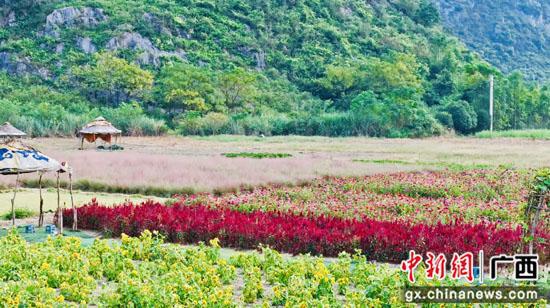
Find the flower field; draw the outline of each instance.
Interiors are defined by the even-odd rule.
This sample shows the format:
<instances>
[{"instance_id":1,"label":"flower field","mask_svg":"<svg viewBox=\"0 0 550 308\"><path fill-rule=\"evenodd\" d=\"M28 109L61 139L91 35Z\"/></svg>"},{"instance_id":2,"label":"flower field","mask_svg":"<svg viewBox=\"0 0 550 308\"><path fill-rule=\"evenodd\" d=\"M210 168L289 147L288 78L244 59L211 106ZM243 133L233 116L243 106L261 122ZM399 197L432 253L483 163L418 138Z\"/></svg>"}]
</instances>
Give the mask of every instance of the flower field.
<instances>
[{"instance_id":1,"label":"flower field","mask_svg":"<svg viewBox=\"0 0 550 308\"><path fill-rule=\"evenodd\" d=\"M455 173L447 171L368 176L359 178L324 178L296 187L271 186L258 188L248 192L218 196L206 194L183 197L168 205L148 201L139 205L125 204L114 207L102 206L94 202L79 209L79 227L86 229L101 230L115 236L126 234L136 236L145 230L158 230L171 242L193 243L219 237L223 246L252 249L261 244L292 254L309 253L336 257L342 250L351 253L358 249L362 250L371 261L398 262L405 259L409 250L413 249L420 253L432 252L445 254L484 251L487 256L518 251L522 244L521 214L527 195L526 182L530 175L526 172L499 170L475 170ZM538 231L536 246L542 260L550 254L548 216L543 216L541 221L546 222ZM72 216L69 209L64 216L66 224L71 225Z\"/></svg>"},{"instance_id":2,"label":"flower field","mask_svg":"<svg viewBox=\"0 0 550 308\"><path fill-rule=\"evenodd\" d=\"M446 224L458 221L473 223L492 222L507 225L514 225L518 222L521 211L518 205L527 199L527 191L525 183L528 179L528 173L511 171L487 170L472 170L457 173L449 171L400 173L359 177L326 177L298 187L289 187L270 186L235 195L214 196L210 194L181 198L181 202L188 204L201 204L216 207L230 208L248 212L257 210L279 212L289 212L294 214L310 216L324 216L361 219L366 218L387 221L404 221L409 223Z\"/></svg>"},{"instance_id":3,"label":"flower field","mask_svg":"<svg viewBox=\"0 0 550 308\"><path fill-rule=\"evenodd\" d=\"M123 235L120 244L97 239L91 247L83 247L78 238L62 237L51 238L42 243L28 244L19 234L11 233L0 240L0 302L5 307L73 307L91 304L101 307L234 307L250 305L268 306L307 307L402 307L401 293L404 286L408 284L405 273L387 266L367 262L365 256L360 254L340 254L337 260L326 264L322 258L303 256L287 259L275 251L263 246L261 253L245 253L234 255L228 259L220 256L218 241L214 239L207 245L184 249L180 245L164 244L161 237L146 230L138 239ZM459 285L463 282L448 279L429 281L422 275L418 275L416 285ZM542 301L538 305L543 308L546 304Z\"/></svg>"}]
</instances>

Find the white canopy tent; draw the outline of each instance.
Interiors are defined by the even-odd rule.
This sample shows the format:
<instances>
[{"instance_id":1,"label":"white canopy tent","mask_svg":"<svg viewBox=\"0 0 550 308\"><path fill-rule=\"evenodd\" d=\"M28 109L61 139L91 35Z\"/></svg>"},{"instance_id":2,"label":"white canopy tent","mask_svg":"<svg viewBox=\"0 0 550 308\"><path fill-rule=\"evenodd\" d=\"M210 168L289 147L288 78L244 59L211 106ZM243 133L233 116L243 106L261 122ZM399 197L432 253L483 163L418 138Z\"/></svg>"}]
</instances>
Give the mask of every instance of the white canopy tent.
<instances>
[{"instance_id":1,"label":"white canopy tent","mask_svg":"<svg viewBox=\"0 0 550 308\"><path fill-rule=\"evenodd\" d=\"M39 172L56 172L64 169L61 163L49 157L35 149L20 142L20 141L11 140L0 145L0 174L9 175Z\"/></svg>"},{"instance_id":2,"label":"white canopy tent","mask_svg":"<svg viewBox=\"0 0 550 308\"><path fill-rule=\"evenodd\" d=\"M40 174L40 211L39 226L43 221L43 202L41 188L41 181L43 173L52 172L57 172L58 194L58 214L60 211L59 184L59 174L67 172L71 175L71 169L64 163L60 163L56 160L47 156L34 148L24 144L17 140L12 139L4 143L0 144L0 175L17 175L16 181L16 185L13 198L11 203L12 217L12 223L15 227L15 198L17 193L19 178L19 174L32 173L36 172Z\"/></svg>"}]
</instances>

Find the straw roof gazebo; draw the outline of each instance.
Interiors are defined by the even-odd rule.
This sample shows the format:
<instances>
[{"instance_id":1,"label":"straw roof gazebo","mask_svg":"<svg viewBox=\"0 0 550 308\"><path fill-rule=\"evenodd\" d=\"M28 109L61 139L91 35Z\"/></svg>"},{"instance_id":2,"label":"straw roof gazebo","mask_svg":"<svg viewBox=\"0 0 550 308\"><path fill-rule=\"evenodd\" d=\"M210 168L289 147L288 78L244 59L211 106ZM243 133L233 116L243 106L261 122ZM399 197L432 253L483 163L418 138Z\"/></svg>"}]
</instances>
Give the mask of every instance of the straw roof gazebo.
<instances>
[{"instance_id":1,"label":"straw roof gazebo","mask_svg":"<svg viewBox=\"0 0 550 308\"><path fill-rule=\"evenodd\" d=\"M98 138L108 143L112 143L112 137L115 136L115 142L121 134L123 132L115 127L103 117L99 117L94 120L86 125L79 131L79 135L81 138L81 149L83 149L84 140L85 140L91 143L95 142Z\"/></svg>"},{"instance_id":2,"label":"straw roof gazebo","mask_svg":"<svg viewBox=\"0 0 550 308\"><path fill-rule=\"evenodd\" d=\"M0 138L21 138L27 135L27 134L16 128L8 122L3 123L5 124L0 125Z\"/></svg>"}]
</instances>

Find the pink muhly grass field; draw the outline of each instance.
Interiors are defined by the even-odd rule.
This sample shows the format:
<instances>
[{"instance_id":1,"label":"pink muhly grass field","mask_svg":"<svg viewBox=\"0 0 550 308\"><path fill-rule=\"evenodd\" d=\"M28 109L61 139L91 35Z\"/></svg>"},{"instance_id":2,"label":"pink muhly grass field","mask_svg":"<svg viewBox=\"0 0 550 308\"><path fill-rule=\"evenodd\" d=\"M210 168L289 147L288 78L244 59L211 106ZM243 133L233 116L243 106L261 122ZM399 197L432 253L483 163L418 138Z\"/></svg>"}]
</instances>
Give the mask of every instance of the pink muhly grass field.
<instances>
[{"instance_id":1,"label":"pink muhly grass field","mask_svg":"<svg viewBox=\"0 0 550 308\"><path fill-rule=\"evenodd\" d=\"M295 154L289 158L263 159L237 158L226 158L220 154L185 155L145 153L131 151L111 152L99 152L94 150L78 151L64 151L50 150L47 154L61 161L68 161L74 170L73 178L77 180L82 179L118 186L128 186L176 188L191 188L197 191L211 191L217 189L230 189L245 185L254 185L272 183L293 183L304 180L308 180L328 174L335 175L356 175L383 172L387 167L380 165L373 165L354 163L351 158L335 157L329 157L325 155L309 154ZM0 184L13 185L16 177L0 177ZM22 179L33 178L38 179L36 174L22 175ZM415 169L410 166L403 166L400 170ZM56 174L47 174L46 178L54 179Z\"/></svg>"},{"instance_id":2,"label":"pink muhly grass field","mask_svg":"<svg viewBox=\"0 0 550 308\"><path fill-rule=\"evenodd\" d=\"M450 162L466 164L479 163L494 165L512 163L517 166L544 166L550 163L547 153L550 141L519 140L514 142L498 140L482 140L475 138L434 138L418 139L342 138L286 136L262 138L246 136L181 137L165 136L161 137L124 137L119 141L126 150L118 152L97 152L94 144L85 144L86 149L82 151L77 150L80 145L76 138L43 138L26 140L30 145L35 146L46 154L60 161L68 161L73 167L75 181L84 180L116 186L160 187L170 189L192 189L196 191L231 190L243 185L252 186L271 183L297 183L326 175L341 176L355 176L432 168L414 162ZM294 155L289 158L265 159L237 158L225 158L221 154L232 152L255 152L288 153ZM381 160L413 162L410 164L394 164L355 162L353 160ZM0 176L0 187L14 184L16 176ZM38 179L38 174L23 175L23 179Z\"/></svg>"}]
</instances>

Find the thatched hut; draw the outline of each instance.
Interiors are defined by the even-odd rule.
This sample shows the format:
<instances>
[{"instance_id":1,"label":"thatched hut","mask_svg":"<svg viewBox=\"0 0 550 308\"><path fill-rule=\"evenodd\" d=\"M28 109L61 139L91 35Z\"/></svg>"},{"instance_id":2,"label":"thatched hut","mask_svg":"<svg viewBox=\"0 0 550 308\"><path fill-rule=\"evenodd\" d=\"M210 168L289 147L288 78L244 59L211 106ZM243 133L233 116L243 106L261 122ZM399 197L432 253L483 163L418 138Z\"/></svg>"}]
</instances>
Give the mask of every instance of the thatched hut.
<instances>
[{"instance_id":1,"label":"thatched hut","mask_svg":"<svg viewBox=\"0 0 550 308\"><path fill-rule=\"evenodd\" d=\"M115 145L122 132L114 126L103 117L99 117L94 120L86 125L79 131L79 135L81 138L81 149L83 149L84 141L85 140L91 143L95 143L98 138L110 144L112 143L113 136L115 139Z\"/></svg>"},{"instance_id":2,"label":"thatched hut","mask_svg":"<svg viewBox=\"0 0 550 308\"><path fill-rule=\"evenodd\" d=\"M27 134L23 132L16 128L8 122L3 123L5 124L0 125L0 139L4 139L21 138L26 136Z\"/></svg>"}]
</instances>

